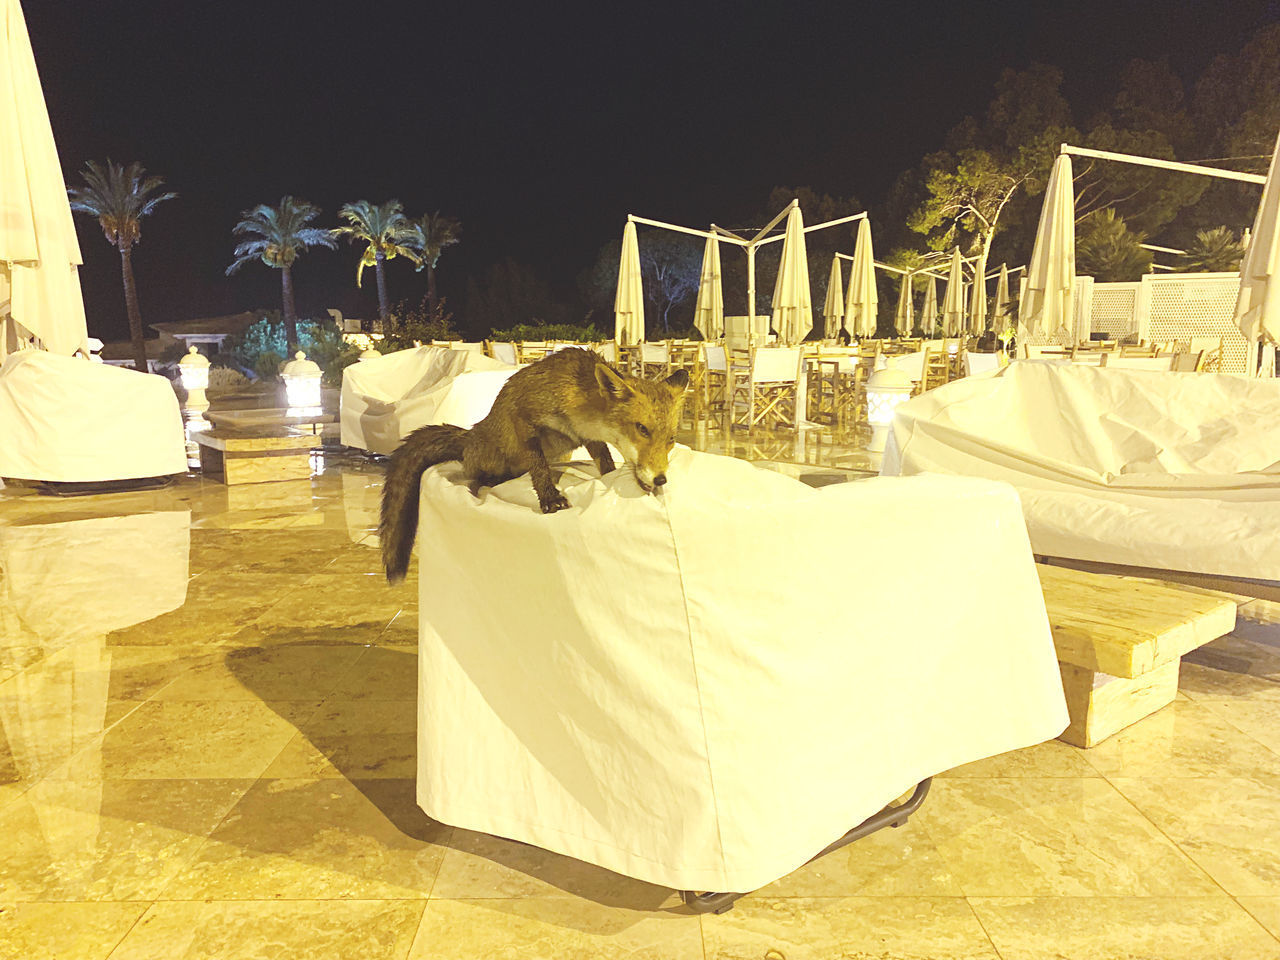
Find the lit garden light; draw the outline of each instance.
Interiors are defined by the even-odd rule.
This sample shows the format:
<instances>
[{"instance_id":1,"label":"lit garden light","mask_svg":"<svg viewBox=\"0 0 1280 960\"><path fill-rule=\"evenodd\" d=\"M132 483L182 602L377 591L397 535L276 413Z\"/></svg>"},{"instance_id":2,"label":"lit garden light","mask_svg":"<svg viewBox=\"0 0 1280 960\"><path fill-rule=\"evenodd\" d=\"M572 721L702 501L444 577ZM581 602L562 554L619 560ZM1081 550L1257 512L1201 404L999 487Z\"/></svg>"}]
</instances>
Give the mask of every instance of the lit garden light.
<instances>
[{"instance_id":1,"label":"lit garden light","mask_svg":"<svg viewBox=\"0 0 1280 960\"><path fill-rule=\"evenodd\" d=\"M889 428L892 424L896 408L910 397L914 385L907 373L897 368L895 359L890 357L886 361L885 367L876 371L868 380L866 387L868 411L868 420L873 429L868 449L874 452L884 452Z\"/></svg>"},{"instance_id":2,"label":"lit garden light","mask_svg":"<svg viewBox=\"0 0 1280 960\"><path fill-rule=\"evenodd\" d=\"M179 364L181 383L186 393L185 410L192 412L202 412L208 409L209 403L205 392L208 386L210 362L207 358L200 354L196 346L191 346L188 353L182 357Z\"/></svg>"},{"instance_id":3,"label":"lit garden light","mask_svg":"<svg viewBox=\"0 0 1280 960\"><path fill-rule=\"evenodd\" d=\"M307 359L304 351L298 351L295 355L295 359L285 364L281 372L281 377L285 385L287 405L291 416L300 416L320 413L321 404L321 371L318 365Z\"/></svg>"}]
</instances>

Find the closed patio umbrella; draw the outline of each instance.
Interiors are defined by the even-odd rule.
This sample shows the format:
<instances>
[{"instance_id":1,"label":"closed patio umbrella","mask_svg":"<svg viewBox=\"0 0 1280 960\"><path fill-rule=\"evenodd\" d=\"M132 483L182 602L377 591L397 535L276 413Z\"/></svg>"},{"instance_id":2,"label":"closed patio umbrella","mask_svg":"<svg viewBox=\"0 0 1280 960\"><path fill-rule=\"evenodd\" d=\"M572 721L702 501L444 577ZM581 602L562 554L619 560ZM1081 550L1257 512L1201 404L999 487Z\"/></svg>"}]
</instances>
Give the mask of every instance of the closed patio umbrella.
<instances>
[{"instance_id":1,"label":"closed patio umbrella","mask_svg":"<svg viewBox=\"0 0 1280 960\"><path fill-rule=\"evenodd\" d=\"M913 274L901 274L900 281L900 290L897 307L895 313L895 328L900 337L909 337L913 331L914 323L912 293Z\"/></svg>"},{"instance_id":2,"label":"closed patio umbrella","mask_svg":"<svg viewBox=\"0 0 1280 960\"><path fill-rule=\"evenodd\" d=\"M772 300L773 324L780 341L787 344L798 343L812 328L812 307L803 219L798 204L793 204L789 213L782 248L782 254Z\"/></svg>"},{"instance_id":3,"label":"closed patio umbrella","mask_svg":"<svg viewBox=\"0 0 1280 960\"><path fill-rule=\"evenodd\" d=\"M823 310L824 322L824 338L830 340L837 339L844 311L843 299L844 291L841 267L838 254L833 259Z\"/></svg>"},{"instance_id":4,"label":"closed patio umbrella","mask_svg":"<svg viewBox=\"0 0 1280 960\"><path fill-rule=\"evenodd\" d=\"M1280 174L1276 171L1280 152L1280 136L1272 157L1260 204L1253 224L1248 246L1242 261L1240 271L1241 281L1235 311L1235 319L1241 331L1252 344L1260 341L1272 343L1280 342ZM1250 363L1248 369L1253 372L1254 364Z\"/></svg>"},{"instance_id":5,"label":"closed patio umbrella","mask_svg":"<svg viewBox=\"0 0 1280 960\"><path fill-rule=\"evenodd\" d=\"M845 324L851 335L861 338L873 337L876 331L877 321L878 295L876 288L873 245L869 220L864 217L859 223L858 231L845 308Z\"/></svg>"},{"instance_id":6,"label":"closed patio umbrella","mask_svg":"<svg viewBox=\"0 0 1280 960\"><path fill-rule=\"evenodd\" d=\"M1007 264L1002 262L995 295L993 328L998 334L1006 328L1010 302L1009 289L1009 278Z\"/></svg>"},{"instance_id":7,"label":"closed patio umbrella","mask_svg":"<svg viewBox=\"0 0 1280 960\"><path fill-rule=\"evenodd\" d=\"M985 256L980 256L976 263L969 308L969 332L975 335L980 335L985 331L987 312L985 271L986 265Z\"/></svg>"},{"instance_id":8,"label":"closed patio umbrella","mask_svg":"<svg viewBox=\"0 0 1280 960\"><path fill-rule=\"evenodd\" d=\"M643 295L637 235L634 222L628 220L624 230L615 303L615 341L624 345L637 343L644 340L645 333Z\"/></svg>"},{"instance_id":9,"label":"closed patio umbrella","mask_svg":"<svg viewBox=\"0 0 1280 960\"><path fill-rule=\"evenodd\" d=\"M931 274L926 281L924 297L920 318L922 328L926 336L931 335L937 323L939 315L936 281Z\"/></svg>"},{"instance_id":10,"label":"closed patio umbrella","mask_svg":"<svg viewBox=\"0 0 1280 960\"><path fill-rule=\"evenodd\" d=\"M957 337L964 331L965 315L965 301L961 254L957 245L954 250L941 308L945 337Z\"/></svg>"},{"instance_id":11,"label":"closed patio umbrella","mask_svg":"<svg viewBox=\"0 0 1280 960\"><path fill-rule=\"evenodd\" d=\"M694 324L706 340L716 340L724 335L724 311L721 266L718 240L708 237L705 245L698 293L695 305Z\"/></svg>"},{"instance_id":12,"label":"closed patio umbrella","mask_svg":"<svg viewBox=\"0 0 1280 960\"><path fill-rule=\"evenodd\" d=\"M1073 338L1075 259L1074 197L1071 159L1062 153L1054 163L1046 190L1031 259L1025 274L1026 284L1025 294L1019 305L1019 332L1026 338L1062 336L1065 332L1069 344Z\"/></svg>"},{"instance_id":13,"label":"closed patio umbrella","mask_svg":"<svg viewBox=\"0 0 1280 960\"><path fill-rule=\"evenodd\" d=\"M63 176L24 18L18 0L0 0L0 358L20 340L38 339L45 350L68 355L80 350L88 352L86 322L77 269L82 262Z\"/></svg>"}]
</instances>

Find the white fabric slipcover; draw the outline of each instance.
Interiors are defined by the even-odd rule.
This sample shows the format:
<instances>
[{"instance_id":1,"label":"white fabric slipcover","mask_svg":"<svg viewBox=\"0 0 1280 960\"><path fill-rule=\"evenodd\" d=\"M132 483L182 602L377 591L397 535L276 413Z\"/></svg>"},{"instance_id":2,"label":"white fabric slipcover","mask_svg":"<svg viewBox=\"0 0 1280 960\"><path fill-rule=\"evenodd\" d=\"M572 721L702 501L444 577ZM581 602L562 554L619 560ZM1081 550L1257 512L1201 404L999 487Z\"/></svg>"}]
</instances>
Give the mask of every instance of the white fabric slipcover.
<instances>
[{"instance_id":1,"label":"white fabric slipcover","mask_svg":"<svg viewBox=\"0 0 1280 960\"><path fill-rule=\"evenodd\" d=\"M451 424L469 428L486 415L506 379L516 372L516 367L471 351L425 346L363 360L349 366L343 372L340 414L341 443L383 455L392 453L411 431L428 424Z\"/></svg>"},{"instance_id":2,"label":"white fabric slipcover","mask_svg":"<svg viewBox=\"0 0 1280 960\"><path fill-rule=\"evenodd\" d=\"M8 355L0 368L0 477L41 481L94 482L164 476L188 471L181 412L172 385L164 377L37 350L24 350Z\"/></svg>"},{"instance_id":3,"label":"white fabric slipcover","mask_svg":"<svg viewBox=\"0 0 1280 960\"><path fill-rule=\"evenodd\" d=\"M748 891L786 874L925 777L974 760L1054 738L1067 724L1059 671L1017 498L1007 485L955 478L876 479L816 489L741 461L675 448L663 496L645 495L626 466L600 479L575 466L559 483L573 509L543 516L527 476L471 496L454 462L426 472L421 495L418 803L442 822L524 841L641 879L680 889ZM982 577L956 577L961 568L982 571Z\"/></svg>"},{"instance_id":4,"label":"white fabric slipcover","mask_svg":"<svg viewBox=\"0 0 1280 960\"><path fill-rule=\"evenodd\" d=\"M1021 360L996 373L966 378L919 396L898 407L881 474L952 473L1007 481L1019 489L1032 545L1037 553L1085 560L1269 580L1280 580L1280 380L1257 380L1231 375L1135 371Z\"/></svg>"}]
</instances>

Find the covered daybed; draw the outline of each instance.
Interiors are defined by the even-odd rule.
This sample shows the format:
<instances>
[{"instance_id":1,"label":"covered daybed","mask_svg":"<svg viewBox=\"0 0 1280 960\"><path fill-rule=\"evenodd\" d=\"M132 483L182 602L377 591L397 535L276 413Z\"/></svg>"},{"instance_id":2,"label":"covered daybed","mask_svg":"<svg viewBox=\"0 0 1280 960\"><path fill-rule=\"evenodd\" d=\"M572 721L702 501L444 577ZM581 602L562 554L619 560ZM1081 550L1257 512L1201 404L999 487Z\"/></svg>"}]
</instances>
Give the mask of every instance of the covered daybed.
<instances>
[{"instance_id":1,"label":"covered daybed","mask_svg":"<svg viewBox=\"0 0 1280 960\"><path fill-rule=\"evenodd\" d=\"M967 378L913 398L898 408L881 471L885 475L933 473L957 474L1006 481L1018 489L1035 553L1083 561L1271 581L1280 580L1280 380L1226 375L1118 370L1021 360L994 374Z\"/></svg>"},{"instance_id":2,"label":"covered daybed","mask_svg":"<svg viewBox=\"0 0 1280 960\"><path fill-rule=\"evenodd\" d=\"M485 416L506 379L516 372L516 367L472 351L423 346L361 361L344 369L341 393L341 443L377 454L390 455L411 431L428 424L451 424L468 428Z\"/></svg>"},{"instance_id":3,"label":"covered daybed","mask_svg":"<svg viewBox=\"0 0 1280 960\"><path fill-rule=\"evenodd\" d=\"M92 484L185 474L188 466L181 412L171 383L163 377L28 348L8 355L0 368L0 477L44 482Z\"/></svg>"},{"instance_id":4,"label":"covered daybed","mask_svg":"<svg viewBox=\"0 0 1280 960\"><path fill-rule=\"evenodd\" d=\"M1016 498L1007 485L959 478L876 479L815 489L739 460L675 448L663 496L644 494L626 466L600 479L589 467L571 467L559 483L572 508L543 516L527 475L472 496L455 462L427 471L421 492L418 802L430 816L446 823L528 842L627 875L685 891L750 891L786 874L923 780L960 764L1054 738L1067 724L1061 681L1036 572Z\"/></svg>"}]
</instances>

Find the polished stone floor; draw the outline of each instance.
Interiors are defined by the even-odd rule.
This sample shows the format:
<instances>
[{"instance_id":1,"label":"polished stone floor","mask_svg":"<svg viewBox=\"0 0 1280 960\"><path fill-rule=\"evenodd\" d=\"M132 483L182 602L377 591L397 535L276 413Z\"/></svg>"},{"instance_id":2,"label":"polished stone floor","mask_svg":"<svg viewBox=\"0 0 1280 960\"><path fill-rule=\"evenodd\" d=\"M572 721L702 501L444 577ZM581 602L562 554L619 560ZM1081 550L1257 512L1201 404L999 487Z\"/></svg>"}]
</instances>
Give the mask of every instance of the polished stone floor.
<instances>
[{"instance_id":1,"label":"polished stone floor","mask_svg":"<svg viewBox=\"0 0 1280 960\"><path fill-rule=\"evenodd\" d=\"M1280 629L1245 623L1184 666L1178 701L1091 751L1052 742L947 772L911 824L864 839L745 898L724 916L689 916L671 892L522 845L433 823L413 803L416 583L390 588L378 574L373 538L382 466L338 455L312 480L228 487L192 476L160 491L59 499L27 488L0 489L0 959L193 960L348 958L556 958L831 960L838 958L1157 960L1280 958ZM816 436L709 442L818 486L874 470L874 457Z\"/></svg>"}]
</instances>

